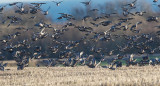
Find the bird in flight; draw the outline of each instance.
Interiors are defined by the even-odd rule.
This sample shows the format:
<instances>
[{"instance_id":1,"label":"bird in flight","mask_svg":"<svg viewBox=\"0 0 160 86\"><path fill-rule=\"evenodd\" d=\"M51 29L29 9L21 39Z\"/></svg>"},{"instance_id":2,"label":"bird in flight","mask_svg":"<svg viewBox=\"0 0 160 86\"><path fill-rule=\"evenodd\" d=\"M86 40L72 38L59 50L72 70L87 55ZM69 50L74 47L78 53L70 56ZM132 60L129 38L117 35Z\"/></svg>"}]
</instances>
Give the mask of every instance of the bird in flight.
<instances>
[{"instance_id":1,"label":"bird in flight","mask_svg":"<svg viewBox=\"0 0 160 86\"><path fill-rule=\"evenodd\" d=\"M85 5L85 6L90 5L91 0L90 1L82 2L81 3Z\"/></svg>"},{"instance_id":2,"label":"bird in flight","mask_svg":"<svg viewBox=\"0 0 160 86\"><path fill-rule=\"evenodd\" d=\"M55 3L56 3L57 7L58 6L64 1L58 1L60 2L51 1Z\"/></svg>"},{"instance_id":3,"label":"bird in flight","mask_svg":"<svg viewBox=\"0 0 160 86\"><path fill-rule=\"evenodd\" d=\"M153 0L154 3L155 1L155 3L159 1L157 0Z\"/></svg>"}]
</instances>

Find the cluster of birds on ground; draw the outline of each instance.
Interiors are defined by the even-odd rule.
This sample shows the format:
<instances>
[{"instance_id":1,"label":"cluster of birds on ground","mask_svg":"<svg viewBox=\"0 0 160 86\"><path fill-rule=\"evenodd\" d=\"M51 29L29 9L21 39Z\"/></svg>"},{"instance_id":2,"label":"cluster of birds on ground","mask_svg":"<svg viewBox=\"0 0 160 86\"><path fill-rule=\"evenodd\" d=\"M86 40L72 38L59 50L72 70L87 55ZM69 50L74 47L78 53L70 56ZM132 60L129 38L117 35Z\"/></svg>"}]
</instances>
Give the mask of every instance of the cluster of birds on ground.
<instances>
[{"instance_id":1,"label":"cluster of birds on ground","mask_svg":"<svg viewBox=\"0 0 160 86\"><path fill-rule=\"evenodd\" d=\"M39 28L40 32L32 34L31 38L20 40L15 44L12 44L12 42L15 38L20 37L24 33L18 32L12 34L8 34L6 38L1 40L2 45L3 49L1 50L0 57L2 61L0 64L0 70L4 71L4 67L8 64L2 62L7 57L3 55L4 52L10 54L14 59L17 63L17 70L23 70L29 63L30 59L40 59L48 56L47 52L43 53L43 50L41 46L36 46L32 45L34 42L48 38L52 39L54 43L52 46L47 47L52 54L58 54L57 58L52 59L48 59L47 63L47 67L55 66L60 64L69 67L74 67L78 65L86 65L91 68L95 68L100 66L101 62L105 61L105 56L111 56L117 54L114 52L118 52L118 55L109 62L110 65L104 67L111 69L115 69L114 66L118 67L122 67L122 63L120 60L126 61L127 66L134 65L138 65L142 66L147 64L154 65L160 64L160 59L157 58L153 59L149 59L149 56L142 57L142 61L136 61L133 54L130 55L129 58L125 58L125 52L132 51L136 51L136 54L146 54L144 53L150 54L159 53L160 49L160 45L159 41L160 37L160 31L158 31L154 34L155 33L142 33L141 30L143 29L139 29L139 25L143 24L142 20L135 23L136 24L130 23L135 19L129 16L143 16L148 12L143 11L135 12L134 14L131 10L136 8L136 4L137 0L136 0L128 4L123 5L122 9L123 11L123 18L119 18L117 23L112 22L114 21L110 21L106 19L117 13L112 13L110 14L104 13L104 15L92 18L88 15L82 18L82 22L91 21L87 19L93 19L90 23L93 27L97 28L100 26L108 28L109 25L113 25L103 32L96 32L92 27L77 25L71 21L76 21L76 19L73 15L65 13L59 13L61 16L56 19L62 20L60 19L66 19L67 23L61 27L63 29L58 29L54 28L52 24L49 24L42 20L36 23L33 27ZM25 9L25 5L21 2L14 2L0 7L0 15L3 15L3 12L6 6L15 6L18 8L15 11L16 14L25 15L31 14L35 16L29 16L29 19L37 19L36 14L40 12L44 15L48 15L50 7L45 11L41 9L41 6L47 3L30 3L29 11ZM64 33L68 31L71 27L76 29L85 34L80 40L74 41L69 40L65 41L59 40ZM116 49L109 49L105 47L96 48L96 44L98 41L107 43L109 42L113 43L117 39L122 38L128 42L121 45L115 44ZM17 16L7 16L5 20L2 20L2 24L6 24L6 20L11 22L7 25L8 28L17 24L26 20L24 20ZM151 22L159 23L159 16L149 16L146 21ZM113 33L117 31L130 31L137 35L117 34ZM91 45L88 47L86 47L84 51L78 51L78 47L84 46L87 44ZM17 27L16 30L22 30L26 32L33 29L26 29L22 27ZM81 3L88 7L91 3L91 0L90 1L82 2ZM54 33L50 35L45 29L53 29ZM59 6L63 1L58 2L52 1L57 5L55 6ZM105 20L98 23L94 23L94 21L102 20L101 19ZM153 0L153 3L157 3L159 0ZM93 9L90 11L99 11L99 9ZM98 64L96 57L100 57ZM85 51L91 52L91 54L87 54ZM160 26L156 26L154 27L160 29ZM41 65L37 64L38 68ZM75 52L75 48L77 49ZM89 44L94 44L92 45Z\"/></svg>"}]
</instances>

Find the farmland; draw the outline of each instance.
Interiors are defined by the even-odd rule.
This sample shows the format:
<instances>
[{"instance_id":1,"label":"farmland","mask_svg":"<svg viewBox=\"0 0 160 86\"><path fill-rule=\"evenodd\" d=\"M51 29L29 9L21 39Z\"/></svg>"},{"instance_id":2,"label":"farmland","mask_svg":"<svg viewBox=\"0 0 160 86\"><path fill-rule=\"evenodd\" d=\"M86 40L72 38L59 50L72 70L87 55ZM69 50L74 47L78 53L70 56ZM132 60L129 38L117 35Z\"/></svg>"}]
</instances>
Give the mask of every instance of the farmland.
<instances>
[{"instance_id":1,"label":"farmland","mask_svg":"<svg viewBox=\"0 0 160 86\"><path fill-rule=\"evenodd\" d=\"M149 86L153 85L156 86L160 85L160 80L159 82L160 74L160 67L158 66L151 66L137 67L139 66L131 67L122 67L115 70L110 70L106 68L95 68L93 69L86 66L80 66L76 67L48 67L50 68L44 67L27 67L23 70L19 71L15 68L17 67L7 67L6 66L5 71L0 71L0 84L4 86L49 86Z\"/></svg>"}]
</instances>

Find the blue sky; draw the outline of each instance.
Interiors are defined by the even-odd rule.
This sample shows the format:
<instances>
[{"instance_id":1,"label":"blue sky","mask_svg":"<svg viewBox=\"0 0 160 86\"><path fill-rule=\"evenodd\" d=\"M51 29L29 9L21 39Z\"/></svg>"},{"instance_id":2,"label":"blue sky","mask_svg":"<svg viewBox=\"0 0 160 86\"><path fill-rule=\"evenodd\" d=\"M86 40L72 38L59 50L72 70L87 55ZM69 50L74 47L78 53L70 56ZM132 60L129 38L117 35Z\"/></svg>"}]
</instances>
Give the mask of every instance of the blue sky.
<instances>
[{"instance_id":1,"label":"blue sky","mask_svg":"<svg viewBox=\"0 0 160 86\"><path fill-rule=\"evenodd\" d=\"M49 11L49 16L52 16L53 20L57 20L55 19L60 16L58 13L64 13L62 12L66 13L70 13L73 8L78 7L86 7L82 4L79 3L85 1L90 1L88 0L0 0L0 4L3 4L15 2L24 2L28 3L33 2L45 2L48 4L42 5L42 9L45 10L50 6L51 6L51 9ZM91 1L92 7L97 7L98 5L102 5L106 3L107 2L116 1L118 0L93 0ZM58 6L54 5L56 4L50 1L63 1L63 2L60 6L56 7ZM144 0L151 3L148 4L152 5L153 4L153 0ZM129 1L131 0L126 0ZM140 1L142 0L137 0Z\"/></svg>"},{"instance_id":2,"label":"blue sky","mask_svg":"<svg viewBox=\"0 0 160 86\"><path fill-rule=\"evenodd\" d=\"M34 2L45 2L48 4L42 5L41 9L42 8L44 10L46 10L50 5L51 7L51 9L49 11L49 16L52 16L53 20L54 20L61 15L57 14L60 13L64 13L62 12L66 13L70 13L71 10L76 7L86 7L84 5L79 2L90 1L88 0L0 0L0 4L4 4L4 5L8 3L17 2L23 2L27 3ZM106 0L92 0L92 4L93 6L99 4L104 4L105 1L106 3ZM63 1L63 3L59 6L57 7L55 3L50 1Z\"/></svg>"},{"instance_id":3,"label":"blue sky","mask_svg":"<svg viewBox=\"0 0 160 86\"><path fill-rule=\"evenodd\" d=\"M18 2L27 2L38 1L36 2L41 1L52 1L50 0L0 0L0 3L5 3Z\"/></svg>"},{"instance_id":4,"label":"blue sky","mask_svg":"<svg viewBox=\"0 0 160 86\"><path fill-rule=\"evenodd\" d=\"M77 2L81 1L79 2L84 1L88 1L86 0L0 0L0 3L5 3L18 2L28 2L37 1L35 2L42 1L79 1ZM107 1L115 1L113 0L93 0L91 1L99 2L104 1L102 2ZM148 1L152 2L154 0L146 0L144 1ZM135 1L133 0L128 0L131 1Z\"/></svg>"}]
</instances>

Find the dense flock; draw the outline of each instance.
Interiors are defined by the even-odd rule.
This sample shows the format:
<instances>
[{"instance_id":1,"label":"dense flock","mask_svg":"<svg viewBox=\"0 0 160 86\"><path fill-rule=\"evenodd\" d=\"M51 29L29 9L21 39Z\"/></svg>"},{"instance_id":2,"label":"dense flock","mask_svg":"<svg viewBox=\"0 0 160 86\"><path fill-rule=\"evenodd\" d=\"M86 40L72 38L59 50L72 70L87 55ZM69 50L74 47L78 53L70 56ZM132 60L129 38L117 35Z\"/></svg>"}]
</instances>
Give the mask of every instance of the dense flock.
<instances>
[{"instance_id":1,"label":"dense flock","mask_svg":"<svg viewBox=\"0 0 160 86\"><path fill-rule=\"evenodd\" d=\"M82 66L87 66L91 68L101 67L111 69L113 70L118 67L122 67L122 61L124 61L127 67L131 65L143 66L147 65L151 65L155 66L160 64L160 59L156 58L150 59L149 54L159 54L160 50L160 39L159 12L155 13L151 13L146 10L141 10L138 7L138 0L131 0L124 3L119 6L119 10L115 12L102 12L101 9L92 7L92 0L88 1L83 1L79 3L84 5L87 10L84 16L76 17L75 13L83 12L76 9L74 10L73 15L68 13L59 13L58 21L62 20L63 24L56 24L51 22L49 15L49 10L53 7L46 5L48 3L29 3L17 2L6 4L0 5L0 23L1 35L0 39L1 44L0 57L1 62L0 67L1 70L4 71L4 67L8 64L3 62L4 60L13 59L17 62L17 70L22 70L27 67L30 60L39 59L47 59L47 67L53 67L58 65L62 65L66 67L73 67L81 65ZM63 6L63 1L57 2L52 0L53 5L58 8L59 6ZM158 0L153 0L152 4L158 8L155 9L160 9L158 4ZM137 61L136 55L142 55L144 54L146 55L140 58L143 60ZM107 61L109 65L105 66L99 65L104 61ZM44 5L49 6L45 11L40 7ZM111 56L113 55L115 56L109 59L105 56ZM36 65L39 67L39 64Z\"/></svg>"}]
</instances>

